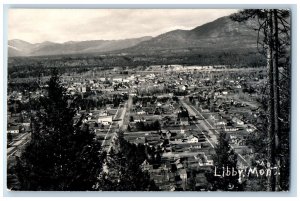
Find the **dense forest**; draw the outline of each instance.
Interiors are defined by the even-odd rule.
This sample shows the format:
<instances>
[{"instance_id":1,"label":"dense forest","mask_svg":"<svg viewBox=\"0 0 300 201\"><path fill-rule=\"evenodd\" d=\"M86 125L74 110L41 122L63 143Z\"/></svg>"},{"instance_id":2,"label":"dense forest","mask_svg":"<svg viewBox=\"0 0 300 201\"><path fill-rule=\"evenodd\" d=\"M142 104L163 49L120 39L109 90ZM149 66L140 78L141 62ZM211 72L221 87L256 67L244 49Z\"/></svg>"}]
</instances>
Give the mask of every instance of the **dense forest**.
<instances>
[{"instance_id":1,"label":"dense forest","mask_svg":"<svg viewBox=\"0 0 300 201\"><path fill-rule=\"evenodd\" d=\"M178 64L181 65L227 65L233 67L259 67L267 65L265 59L259 54L252 50L246 51L245 50L236 52L228 51L220 51L215 52L203 51L199 52L195 51L184 53L176 53L145 55L101 55L101 56L92 54L88 55L51 56L45 57L15 57L9 58L8 65L8 74L10 78L16 78L47 76L51 74L51 68L55 67L59 68L62 73L80 73L88 71L95 68L101 70L108 70L114 67L126 67L129 69L134 69L139 66L162 65Z\"/></svg>"}]
</instances>

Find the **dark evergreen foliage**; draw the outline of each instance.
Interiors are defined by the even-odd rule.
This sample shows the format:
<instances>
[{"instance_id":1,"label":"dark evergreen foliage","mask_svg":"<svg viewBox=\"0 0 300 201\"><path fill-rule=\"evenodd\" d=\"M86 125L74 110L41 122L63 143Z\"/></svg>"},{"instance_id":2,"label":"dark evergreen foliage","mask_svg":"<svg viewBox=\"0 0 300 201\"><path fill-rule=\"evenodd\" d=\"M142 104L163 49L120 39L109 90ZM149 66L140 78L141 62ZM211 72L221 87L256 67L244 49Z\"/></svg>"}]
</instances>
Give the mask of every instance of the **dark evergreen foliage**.
<instances>
[{"instance_id":1,"label":"dark evergreen foliage","mask_svg":"<svg viewBox=\"0 0 300 201\"><path fill-rule=\"evenodd\" d=\"M158 120L155 120L155 121L151 123L137 122L136 123L136 129L140 131L159 131L161 128L161 126Z\"/></svg>"},{"instance_id":2,"label":"dark evergreen foliage","mask_svg":"<svg viewBox=\"0 0 300 201\"><path fill-rule=\"evenodd\" d=\"M289 133L290 129L290 109L291 95L290 84L291 78L290 73L291 69L290 58L290 46L291 42L290 37L290 11L287 9L246 9L232 15L231 18L236 21L241 22L245 22L251 20L257 21L258 27L254 28L257 33L257 46L260 53L266 57L268 72L268 83L266 86L266 92L268 97L266 98L267 108L267 121L265 125L268 134L266 146L264 148L268 151L265 156L272 165L280 168L280 175L278 174L269 178L267 190L272 191L276 191L289 190L289 182L290 144L290 137ZM261 148L254 150L257 152L262 153Z\"/></svg>"},{"instance_id":3,"label":"dark evergreen foliage","mask_svg":"<svg viewBox=\"0 0 300 201\"><path fill-rule=\"evenodd\" d=\"M159 190L147 172L143 171L141 166L143 162L147 159L147 147L141 144L137 145L130 143L123 138L122 133L119 133L119 135L115 142L114 147L110 152L105 164L108 170L107 172L104 171L100 176L98 186L99 190L108 191L155 191Z\"/></svg>"},{"instance_id":4,"label":"dark evergreen foliage","mask_svg":"<svg viewBox=\"0 0 300 201\"><path fill-rule=\"evenodd\" d=\"M96 142L94 133L90 132L88 126L80 123L73 125L73 118L75 114L74 108L68 106L68 101L71 97L66 94L65 89L61 86L56 68L49 82L48 95L40 100L41 104L41 108L37 111L36 116L32 118L32 130L31 139L19 160L16 169L17 175L20 181L22 190L41 190L45 191L54 190L91 190L101 170L101 166L102 157L100 144Z\"/></svg>"},{"instance_id":5,"label":"dark evergreen foliage","mask_svg":"<svg viewBox=\"0 0 300 201\"><path fill-rule=\"evenodd\" d=\"M215 149L216 153L213 157L214 162L214 166L211 170L210 172L206 173L206 177L208 182L209 180L209 185L208 190L215 191L242 191L244 187L243 183L239 182L239 175L232 175L232 173L228 176L224 175L224 178L222 174L222 173L228 169L231 172L233 167L236 172L237 170L237 156L231 148L230 148L227 136L225 132L221 132L219 137L218 144ZM221 176L216 176L216 175L220 175Z\"/></svg>"}]
</instances>

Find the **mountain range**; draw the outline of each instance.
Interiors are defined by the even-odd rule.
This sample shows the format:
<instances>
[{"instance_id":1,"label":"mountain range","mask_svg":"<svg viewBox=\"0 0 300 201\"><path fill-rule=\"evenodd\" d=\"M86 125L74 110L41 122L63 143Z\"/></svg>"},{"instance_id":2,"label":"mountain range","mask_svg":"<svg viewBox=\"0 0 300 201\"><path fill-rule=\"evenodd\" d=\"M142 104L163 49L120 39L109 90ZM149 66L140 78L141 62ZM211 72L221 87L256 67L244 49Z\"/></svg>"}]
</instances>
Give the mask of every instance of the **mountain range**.
<instances>
[{"instance_id":1,"label":"mountain range","mask_svg":"<svg viewBox=\"0 0 300 201\"><path fill-rule=\"evenodd\" d=\"M48 41L41 43L32 44L28 42L16 39L8 41L8 53L9 57L22 56L45 56L52 55L75 54L102 53L144 54L154 54L167 52L206 51L211 52L221 50L230 50L230 51L242 49L256 48L256 32L250 28L249 24L242 24L232 21L229 16L225 16L190 30L174 30L160 35L156 37L147 36L138 38L119 40L104 40L82 41L71 41L63 43L56 43Z\"/></svg>"},{"instance_id":2,"label":"mountain range","mask_svg":"<svg viewBox=\"0 0 300 201\"><path fill-rule=\"evenodd\" d=\"M8 55L12 57L15 56L38 56L55 55L70 54L93 53L108 52L121 49L128 48L134 46L143 41L151 39L151 37L148 36L144 37L138 38L119 40L102 40L80 41L70 41L63 43L56 43L48 41L41 43L32 44L28 42L21 40L17 39L9 40L8 43Z\"/></svg>"}]
</instances>

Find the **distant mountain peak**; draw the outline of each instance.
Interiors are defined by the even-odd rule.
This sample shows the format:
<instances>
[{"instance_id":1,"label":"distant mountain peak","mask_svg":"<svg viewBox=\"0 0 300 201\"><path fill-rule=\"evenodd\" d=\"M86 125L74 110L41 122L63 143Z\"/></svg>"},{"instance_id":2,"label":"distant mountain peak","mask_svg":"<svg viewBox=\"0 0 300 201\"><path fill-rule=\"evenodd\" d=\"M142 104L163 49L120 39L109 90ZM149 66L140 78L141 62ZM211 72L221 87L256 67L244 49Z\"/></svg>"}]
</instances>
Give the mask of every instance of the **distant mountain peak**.
<instances>
[{"instance_id":1,"label":"distant mountain peak","mask_svg":"<svg viewBox=\"0 0 300 201\"><path fill-rule=\"evenodd\" d=\"M179 29L167 32L160 35L126 50L121 51L134 54L140 53L147 54L156 54L159 52L167 53L168 52L189 52L193 50L202 52L206 52L209 50L213 51L228 50L232 49L233 50L244 48L253 48L256 44L256 33L244 24L240 24L231 20L228 16L224 16L213 21L194 28L190 30L183 30Z\"/></svg>"}]
</instances>

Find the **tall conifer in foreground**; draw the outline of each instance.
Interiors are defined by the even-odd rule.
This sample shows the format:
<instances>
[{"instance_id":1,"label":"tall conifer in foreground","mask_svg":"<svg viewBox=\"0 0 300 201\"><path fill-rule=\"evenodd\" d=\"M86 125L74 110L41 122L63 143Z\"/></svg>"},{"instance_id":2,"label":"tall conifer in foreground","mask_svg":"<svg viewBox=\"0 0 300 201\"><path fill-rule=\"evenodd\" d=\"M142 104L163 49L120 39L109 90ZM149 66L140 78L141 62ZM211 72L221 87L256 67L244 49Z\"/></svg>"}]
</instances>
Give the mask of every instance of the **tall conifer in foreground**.
<instances>
[{"instance_id":1,"label":"tall conifer in foreground","mask_svg":"<svg viewBox=\"0 0 300 201\"><path fill-rule=\"evenodd\" d=\"M92 190L92 186L95 182L97 176L101 170L101 147L99 143L95 141L95 134L89 131L88 125L84 125L80 120L75 126L73 123L73 118L76 113L70 101L72 97L68 96L65 89L60 83L57 69L54 69L51 77L49 81L47 90L48 94L40 100L42 106L36 111L36 115L32 117L31 125L32 129L31 139L19 160L16 168L18 177L20 181L22 190L88 190Z\"/></svg>"}]
</instances>

